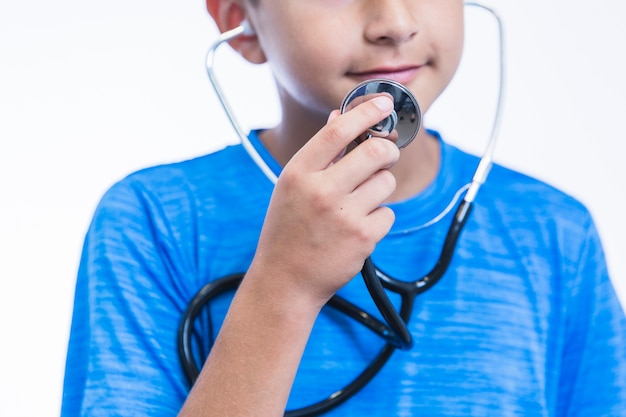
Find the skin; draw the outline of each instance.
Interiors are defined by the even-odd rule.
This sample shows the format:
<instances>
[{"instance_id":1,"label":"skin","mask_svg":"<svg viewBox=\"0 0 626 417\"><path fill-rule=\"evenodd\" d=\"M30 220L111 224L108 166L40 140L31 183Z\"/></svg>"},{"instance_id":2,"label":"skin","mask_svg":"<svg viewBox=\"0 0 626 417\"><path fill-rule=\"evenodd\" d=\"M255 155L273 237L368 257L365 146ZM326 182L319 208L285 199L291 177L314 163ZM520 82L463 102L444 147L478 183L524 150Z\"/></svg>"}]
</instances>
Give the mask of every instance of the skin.
<instances>
[{"instance_id":1,"label":"skin","mask_svg":"<svg viewBox=\"0 0 626 417\"><path fill-rule=\"evenodd\" d=\"M407 198L421 191L435 176L439 166L439 144L424 131L401 153L389 139L370 138L343 156L353 139L391 113L392 100L382 95L340 115L337 110L345 94L358 82L375 77L393 78L411 89L425 112L448 84L459 64L463 41L463 4L461 0L260 0L254 3L236 0L207 0L208 9L222 31L235 27L246 17L257 34L238 38L230 45L252 63L268 62L274 74L283 109L283 123L263 133L261 140L284 167L274 191L253 261L233 301L219 335L199 377L181 411L180 416L281 416L313 323L325 302L362 269L363 262L390 229L395 216L383 203ZM325 259L311 264L310 259Z\"/></svg>"}]
</instances>

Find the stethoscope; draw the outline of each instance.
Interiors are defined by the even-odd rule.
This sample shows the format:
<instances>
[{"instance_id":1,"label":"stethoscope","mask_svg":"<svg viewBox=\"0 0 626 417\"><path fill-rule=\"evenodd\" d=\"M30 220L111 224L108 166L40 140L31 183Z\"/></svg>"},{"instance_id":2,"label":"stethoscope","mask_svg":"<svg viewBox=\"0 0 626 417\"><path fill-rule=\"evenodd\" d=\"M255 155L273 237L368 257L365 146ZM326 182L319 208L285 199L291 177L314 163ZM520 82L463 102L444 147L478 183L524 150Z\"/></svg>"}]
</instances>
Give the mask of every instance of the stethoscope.
<instances>
[{"instance_id":1,"label":"stethoscope","mask_svg":"<svg viewBox=\"0 0 626 417\"><path fill-rule=\"evenodd\" d=\"M431 221L420 227L426 227L439 221L461 200L454 214L436 264L426 275L414 281L403 281L393 278L376 267L371 259L367 257L361 272L366 286L384 321L380 320L338 295L332 296L327 305L346 314L383 338L386 343L368 366L351 382L325 399L306 407L287 411L284 415L292 417L312 416L324 413L346 401L365 386L382 368L396 349L409 350L413 345L413 340L407 325L416 297L431 288L442 278L451 262L458 239L472 210L474 200L480 188L487 178L493 162L493 154L500 126L505 89L504 33L502 20L498 12L490 6L474 1L466 1L464 5L478 7L490 13L497 22L499 47L499 90L495 115L488 144L470 182L457 193L446 209ZM371 94L390 94L394 102L394 110L390 116L371 128L354 142L358 143L372 136L386 136L395 133L397 147L403 147L412 141L421 127L422 115L416 99L407 88L391 80L378 79L367 81L356 86L344 99L340 109L343 113ZM183 316L178 333L178 353L183 370L190 384L194 383L200 372L193 354L192 339L195 320L208 302L224 292L236 290L245 273L236 273L207 283L191 300ZM215 53L219 46L243 34L251 34L250 26L245 23L218 36L208 51L206 65L209 78L219 100L244 149L269 180L275 184L278 178L258 152L239 123L226 99L214 72ZM400 294L400 311L394 307L385 290Z\"/></svg>"}]
</instances>

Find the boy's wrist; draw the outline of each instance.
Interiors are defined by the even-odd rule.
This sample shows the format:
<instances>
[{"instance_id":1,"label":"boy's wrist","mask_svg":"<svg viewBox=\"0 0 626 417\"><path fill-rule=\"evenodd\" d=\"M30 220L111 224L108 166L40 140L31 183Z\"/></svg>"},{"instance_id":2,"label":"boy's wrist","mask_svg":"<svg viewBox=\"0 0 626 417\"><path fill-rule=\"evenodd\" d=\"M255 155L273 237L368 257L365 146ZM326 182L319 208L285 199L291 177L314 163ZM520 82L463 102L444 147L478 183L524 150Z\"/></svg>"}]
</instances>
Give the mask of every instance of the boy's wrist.
<instances>
[{"instance_id":1,"label":"boy's wrist","mask_svg":"<svg viewBox=\"0 0 626 417\"><path fill-rule=\"evenodd\" d=\"M267 309L268 314L287 315L286 319L307 320L311 320L311 325L332 294L328 296L316 293L313 285L301 285L307 278L302 274L296 278L293 273L271 263L267 265L261 261L255 260L250 266L242 282L240 288L253 294L260 308Z\"/></svg>"}]
</instances>

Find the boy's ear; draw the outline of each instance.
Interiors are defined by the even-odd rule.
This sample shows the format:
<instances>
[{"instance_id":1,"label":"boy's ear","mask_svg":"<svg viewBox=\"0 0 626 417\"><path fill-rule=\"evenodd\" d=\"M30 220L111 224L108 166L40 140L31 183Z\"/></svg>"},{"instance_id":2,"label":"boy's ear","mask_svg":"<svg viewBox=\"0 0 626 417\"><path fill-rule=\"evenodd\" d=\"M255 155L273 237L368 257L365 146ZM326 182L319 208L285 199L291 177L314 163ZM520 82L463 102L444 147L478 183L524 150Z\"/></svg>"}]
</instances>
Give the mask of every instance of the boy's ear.
<instances>
[{"instance_id":1,"label":"boy's ear","mask_svg":"<svg viewBox=\"0 0 626 417\"><path fill-rule=\"evenodd\" d=\"M212 17L222 33L228 30L238 27L246 17L245 9L239 0L206 0L207 10ZM243 34L229 41L229 45L243 57L250 62L256 64L266 63L266 57L261 47L257 36L254 34Z\"/></svg>"}]
</instances>

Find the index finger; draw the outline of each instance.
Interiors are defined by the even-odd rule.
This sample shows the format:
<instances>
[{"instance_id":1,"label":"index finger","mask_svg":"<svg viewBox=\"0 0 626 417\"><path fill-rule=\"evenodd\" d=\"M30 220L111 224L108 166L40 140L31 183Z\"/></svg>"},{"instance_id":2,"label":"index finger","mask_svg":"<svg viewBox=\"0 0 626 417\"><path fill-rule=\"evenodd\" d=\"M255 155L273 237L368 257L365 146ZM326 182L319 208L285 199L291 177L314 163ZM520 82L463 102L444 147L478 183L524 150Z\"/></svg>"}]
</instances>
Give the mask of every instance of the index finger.
<instances>
[{"instance_id":1,"label":"index finger","mask_svg":"<svg viewBox=\"0 0 626 417\"><path fill-rule=\"evenodd\" d=\"M298 160L304 169L315 171L326 169L347 146L356 138L371 127L389 115L393 109L393 102L388 95L380 95L357 106L353 109L332 119L310 140L294 155L293 160Z\"/></svg>"}]
</instances>

